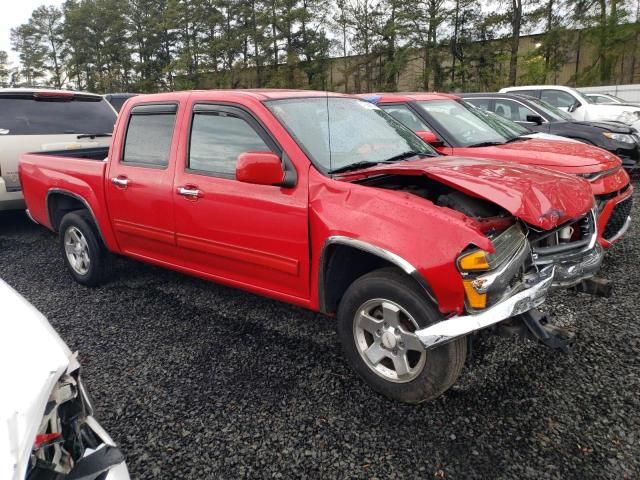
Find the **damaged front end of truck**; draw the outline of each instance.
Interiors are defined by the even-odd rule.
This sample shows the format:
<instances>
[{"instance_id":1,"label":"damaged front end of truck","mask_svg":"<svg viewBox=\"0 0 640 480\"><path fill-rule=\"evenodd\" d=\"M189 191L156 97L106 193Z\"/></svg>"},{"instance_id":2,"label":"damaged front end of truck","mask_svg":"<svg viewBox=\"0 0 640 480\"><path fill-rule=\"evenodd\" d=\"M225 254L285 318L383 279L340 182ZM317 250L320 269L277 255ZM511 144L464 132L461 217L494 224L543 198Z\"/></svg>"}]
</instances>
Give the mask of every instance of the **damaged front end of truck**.
<instances>
[{"instance_id":1,"label":"damaged front end of truck","mask_svg":"<svg viewBox=\"0 0 640 480\"><path fill-rule=\"evenodd\" d=\"M424 253L417 252L410 260L425 279L444 316L442 320L414 332L426 351L489 327L496 326L504 333L516 333L560 350L567 350L573 342L572 334L551 325L548 317L537 310L552 288L566 288L578 285L596 275L602 263L603 251L597 241L597 227L592 195L582 181L559 174L481 160L447 158L443 159L426 159L376 167L342 177L358 185L377 188L395 195L401 194L403 200L420 198L428 201L431 220L438 220L438 226L430 229L432 241L428 260L421 263ZM454 312L447 312L454 289L452 285L460 285L463 307ZM416 220L413 234L417 244L421 243L421 222ZM353 192L348 202L356 201ZM449 215L448 221L442 219L442 215Z\"/></svg>"}]
</instances>

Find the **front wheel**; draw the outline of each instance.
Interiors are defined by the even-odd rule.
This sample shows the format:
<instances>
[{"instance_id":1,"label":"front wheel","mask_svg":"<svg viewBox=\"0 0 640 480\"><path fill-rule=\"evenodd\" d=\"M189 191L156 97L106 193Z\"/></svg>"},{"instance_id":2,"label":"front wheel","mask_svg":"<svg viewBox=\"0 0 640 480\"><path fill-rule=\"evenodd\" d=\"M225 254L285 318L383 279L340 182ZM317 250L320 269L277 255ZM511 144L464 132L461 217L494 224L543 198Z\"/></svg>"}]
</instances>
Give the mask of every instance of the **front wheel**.
<instances>
[{"instance_id":1,"label":"front wheel","mask_svg":"<svg viewBox=\"0 0 640 480\"><path fill-rule=\"evenodd\" d=\"M60 223L59 234L60 247L66 265L71 275L78 283L92 287L101 284L107 276L107 252L98 234L97 229L90 214L84 210L78 210L65 215Z\"/></svg>"},{"instance_id":2,"label":"front wheel","mask_svg":"<svg viewBox=\"0 0 640 480\"><path fill-rule=\"evenodd\" d=\"M392 399L408 403L418 403L438 397L455 383L463 368L467 350L466 339L462 338L426 352L413 332L441 320L441 315L416 282L397 269L385 268L370 273L359 278L347 290L338 308L338 333L347 360L360 376L375 390Z\"/></svg>"}]
</instances>

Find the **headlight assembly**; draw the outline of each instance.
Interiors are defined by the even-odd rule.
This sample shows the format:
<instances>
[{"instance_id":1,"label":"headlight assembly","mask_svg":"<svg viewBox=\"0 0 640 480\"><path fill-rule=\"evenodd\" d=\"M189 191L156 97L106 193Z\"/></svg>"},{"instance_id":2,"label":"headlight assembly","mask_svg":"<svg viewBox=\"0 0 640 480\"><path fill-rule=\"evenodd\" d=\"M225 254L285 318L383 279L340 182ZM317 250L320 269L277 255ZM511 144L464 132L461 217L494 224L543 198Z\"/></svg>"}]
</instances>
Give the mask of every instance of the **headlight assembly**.
<instances>
[{"instance_id":1,"label":"headlight assembly","mask_svg":"<svg viewBox=\"0 0 640 480\"><path fill-rule=\"evenodd\" d=\"M632 145L636 143L635 139L632 135L628 134L624 134L608 132L603 132L603 136L604 136L609 139L612 140Z\"/></svg>"},{"instance_id":2,"label":"headlight assembly","mask_svg":"<svg viewBox=\"0 0 640 480\"><path fill-rule=\"evenodd\" d=\"M457 265L463 277L463 285L468 306L474 309L485 309L491 301L492 296L501 296L520 266L521 255L526 239L525 233L520 225L516 223L492 239L495 252L491 253L477 248L468 250L459 256Z\"/></svg>"},{"instance_id":3,"label":"headlight assembly","mask_svg":"<svg viewBox=\"0 0 640 480\"><path fill-rule=\"evenodd\" d=\"M622 112L619 118L620 121L629 125L631 125L640 120L640 111L624 111L626 112Z\"/></svg>"}]
</instances>

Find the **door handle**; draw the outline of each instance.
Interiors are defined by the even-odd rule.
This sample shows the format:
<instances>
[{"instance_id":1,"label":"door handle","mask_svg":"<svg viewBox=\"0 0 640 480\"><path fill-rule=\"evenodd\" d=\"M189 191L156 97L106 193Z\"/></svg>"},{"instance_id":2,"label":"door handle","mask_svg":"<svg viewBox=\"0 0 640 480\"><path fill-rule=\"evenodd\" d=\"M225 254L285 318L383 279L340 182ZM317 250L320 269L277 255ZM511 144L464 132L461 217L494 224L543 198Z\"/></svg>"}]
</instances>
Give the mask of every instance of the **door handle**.
<instances>
[{"instance_id":1,"label":"door handle","mask_svg":"<svg viewBox=\"0 0 640 480\"><path fill-rule=\"evenodd\" d=\"M202 196L202 192L200 190L195 187L189 186L185 187L178 187L177 189L177 193L182 196L194 199L200 198Z\"/></svg>"},{"instance_id":2,"label":"door handle","mask_svg":"<svg viewBox=\"0 0 640 480\"><path fill-rule=\"evenodd\" d=\"M115 177L111 178L111 181L114 185L125 188L129 185L129 181L126 177L122 176L117 176L119 177Z\"/></svg>"}]
</instances>

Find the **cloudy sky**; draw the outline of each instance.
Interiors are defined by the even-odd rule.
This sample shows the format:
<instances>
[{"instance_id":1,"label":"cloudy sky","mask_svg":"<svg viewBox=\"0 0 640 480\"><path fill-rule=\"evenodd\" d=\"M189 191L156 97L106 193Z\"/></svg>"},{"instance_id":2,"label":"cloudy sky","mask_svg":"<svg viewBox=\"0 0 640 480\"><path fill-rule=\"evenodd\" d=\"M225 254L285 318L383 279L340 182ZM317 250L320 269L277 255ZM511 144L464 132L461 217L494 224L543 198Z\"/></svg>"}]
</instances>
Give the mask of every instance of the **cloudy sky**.
<instances>
[{"instance_id":1,"label":"cloudy sky","mask_svg":"<svg viewBox=\"0 0 640 480\"><path fill-rule=\"evenodd\" d=\"M0 50L6 51L9 55L11 61L16 62L17 58L14 52L11 51L10 36L10 30L15 27L27 21L34 9L43 4L48 5L54 5L58 6L62 4L64 0L3 0L2 15L0 15Z\"/></svg>"}]
</instances>

